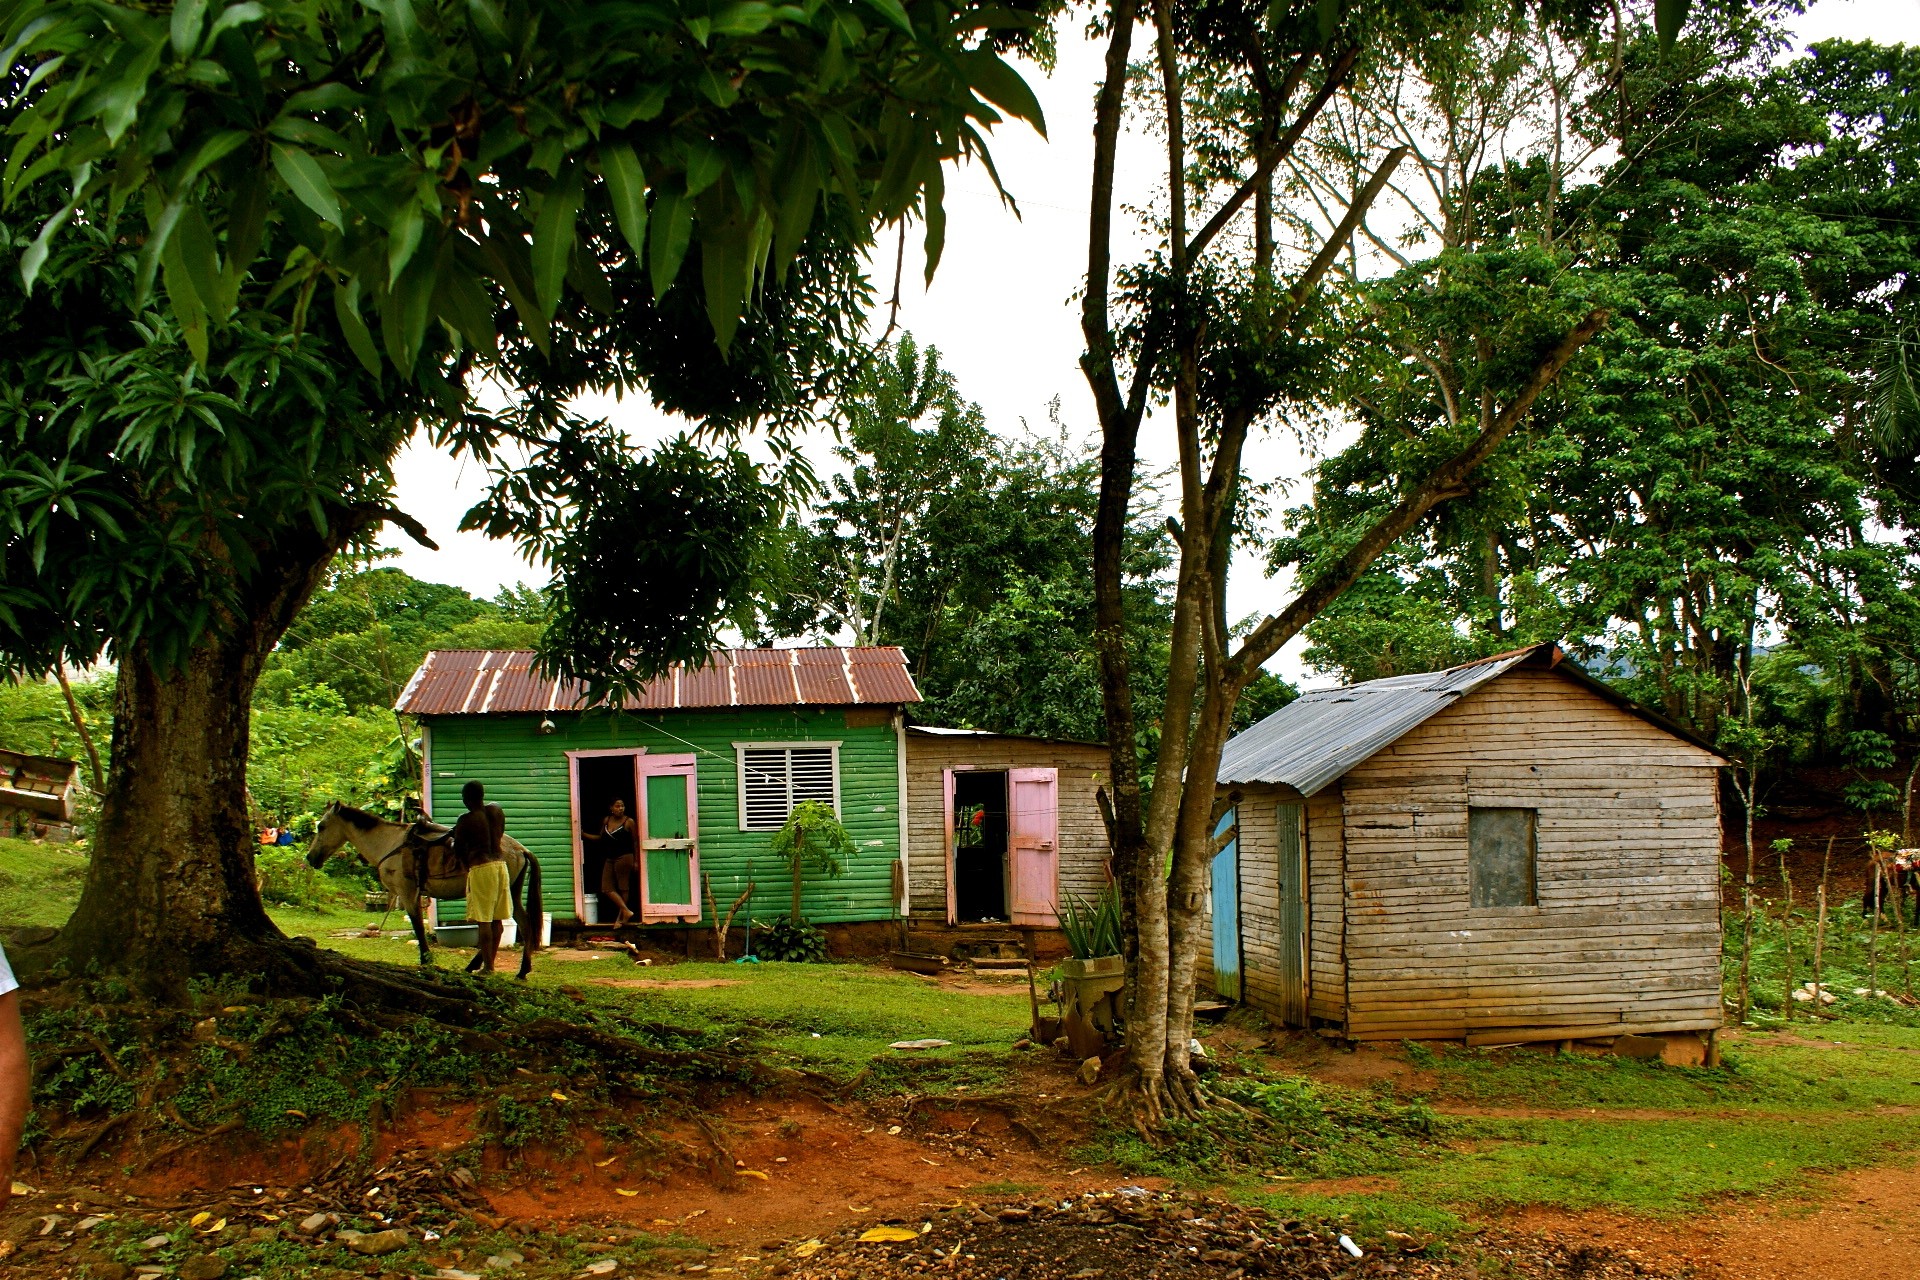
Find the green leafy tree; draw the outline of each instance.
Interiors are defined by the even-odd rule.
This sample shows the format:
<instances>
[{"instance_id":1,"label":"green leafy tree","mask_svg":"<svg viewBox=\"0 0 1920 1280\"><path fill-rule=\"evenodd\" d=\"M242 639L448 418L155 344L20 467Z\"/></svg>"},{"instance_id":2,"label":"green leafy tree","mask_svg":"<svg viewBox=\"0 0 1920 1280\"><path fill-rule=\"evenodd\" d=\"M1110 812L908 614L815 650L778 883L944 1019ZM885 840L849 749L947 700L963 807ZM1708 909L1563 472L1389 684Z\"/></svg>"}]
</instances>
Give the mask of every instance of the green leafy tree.
<instances>
[{"instance_id":1,"label":"green leafy tree","mask_svg":"<svg viewBox=\"0 0 1920 1280\"><path fill-rule=\"evenodd\" d=\"M760 633L899 644L907 653L925 699L915 715L930 722L1041 736L1098 741L1103 735L1097 666L1091 644L1095 607L1085 568L1097 495L1093 461L1055 420L1056 434L995 435L930 350L906 337L877 351L838 408L849 426L840 472L806 517L789 520L764 589ZM1151 753L1157 730L1155 691L1164 680L1166 534L1144 515L1134 523L1126 576L1133 617L1129 638L1142 678L1142 747Z\"/></svg>"},{"instance_id":2,"label":"green leafy tree","mask_svg":"<svg viewBox=\"0 0 1920 1280\"><path fill-rule=\"evenodd\" d=\"M263 664L344 549L369 545L384 522L422 532L391 504L391 460L416 429L491 468L496 484L468 524L515 541L554 572L542 655L604 697L712 644L714 624L749 588L744 557L775 504L768 478L731 447L745 430L791 426L840 377L869 296L859 263L878 223L916 213L938 258L943 162L980 153L981 133L1004 109L1038 122L1030 94L997 54L1032 25L1018 14L895 3L683 10L679 4L281 0L221 7L185 0L162 12L122 4L0 2L10 89L1 117L14 141L0 245L21 270L0 278L1 447L0 650L17 670L112 656L118 663L112 768L88 884L74 919L45 956L120 972L155 990L178 990L195 971L243 971L292 990L325 987L339 962L284 946L255 892L244 794L250 707ZM637 391L703 425L703 435L638 455L608 423L581 420L567 406L586 389ZM500 413L481 412L467 391L483 375L515 389Z\"/></svg>"},{"instance_id":3,"label":"green leafy tree","mask_svg":"<svg viewBox=\"0 0 1920 1280\"><path fill-rule=\"evenodd\" d=\"M855 842L830 805L817 801L803 801L795 806L785 823L770 839L771 852L787 864L791 875L791 909L789 918L796 926L803 923L803 884L808 873L836 877L845 873L847 863L858 853Z\"/></svg>"},{"instance_id":4,"label":"green leafy tree","mask_svg":"<svg viewBox=\"0 0 1920 1280\"><path fill-rule=\"evenodd\" d=\"M1400 272L1424 287L1373 300L1405 305L1351 317L1326 296L1372 207L1416 148L1360 115L1365 132L1344 139L1334 198L1294 256L1279 252L1275 172L1304 154L1301 139L1336 122L1328 104L1400 93L1413 109L1444 117L1443 102L1419 102L1419 87L1450 84L1464 50L1530 30L1527 18L1508 5L1154 3L1115 0L1103 14L1109 54L1096 105L1083 366L1102 425L1100 500L1092 539L1097 641L1113 776L1115 868L1126 907L1129 978L1128 1062L1140 1124L1149 1127L1206 1105L1188 1056L1218 763L1243 695L1273 656L1399 540L1464 493L1606 320L1606 311L1556 246L1514 227L1537 219L1559 193L1550 187L1517 202L1507 228L1483 241L1443 243ZM1303 433L1361 403L1339 373L1383 332L1453 342L1440 369L1409 359L1380 418L1399 423L1383 502L1332 525L1285 608L1237 632L1226 620L1228 566L1250 518L1246 456L1258 430L1285 424ZM1126 645L1125 555L1145 412L1157 395L1165 403L1180 467L1172 531L1178 551L1161 736L1148 783L1137 748L1133 674ZM1166 140L1166 201L1152 221L1157 248L1136 266L1114 267L1116 148L1131 105ZM1139 19L1152 22L1152 65L1136 69L1132 44ZM1435 191L1443 208L1471 196L1451 183Z\"/></svg>"},{"instance_id":5,"label":"green leafy tree","mask_svg":"<svg viewBox=\"0 0 1920 1280\"><path fill-rule=\"evenodd\" d=\"M430 648L533 649L541 642L543 603L514 602L511 611L496 601L477 600L460 588L421 581L391 566L369 566L361 559L342 558L264 666L255 700L281 704L298 700L303 689L323 684L335 690L354 714L392 706Z\"/></svg>"}]
</instances>

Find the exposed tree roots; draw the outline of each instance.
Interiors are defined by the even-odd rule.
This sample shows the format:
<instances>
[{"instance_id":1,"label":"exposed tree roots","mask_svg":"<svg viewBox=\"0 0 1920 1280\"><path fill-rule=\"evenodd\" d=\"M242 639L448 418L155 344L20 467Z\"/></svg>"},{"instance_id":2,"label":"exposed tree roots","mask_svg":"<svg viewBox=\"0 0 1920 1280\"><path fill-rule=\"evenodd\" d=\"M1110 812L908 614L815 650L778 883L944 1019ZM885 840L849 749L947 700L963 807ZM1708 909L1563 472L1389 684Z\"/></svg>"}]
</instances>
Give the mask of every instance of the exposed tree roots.
<instances>
[{"instance_id":1,"label":"exposed tree roots","mask_svg":"<svg viewBox=\"0 0 1920 1280\"><path fill-rule=\"evenodd\" d=\"M439 970L357 960L298 939L242 940L159 985L109 973L70 978L59 964L42 964L28 983L26 1011L35 1040L37 1113L45 1131L36 1143L35 1159L70 1166L110 1151L118 1162L140 1164L242 1129L284 1135L293 1121L381 1127L411 1087L479 1091L492 1098L525 1095L499 1124L532 1125L519 1140L541 1140L541 1126L563 1120L538 1114L556 1084L564 1084L569 1117L579 1108L651 1106L670 1113L695 1111L727 1092L772 1087L780 1076L750 1052L703 1032L654 1024L545 988Z\"/></svg>"}]
</instances>

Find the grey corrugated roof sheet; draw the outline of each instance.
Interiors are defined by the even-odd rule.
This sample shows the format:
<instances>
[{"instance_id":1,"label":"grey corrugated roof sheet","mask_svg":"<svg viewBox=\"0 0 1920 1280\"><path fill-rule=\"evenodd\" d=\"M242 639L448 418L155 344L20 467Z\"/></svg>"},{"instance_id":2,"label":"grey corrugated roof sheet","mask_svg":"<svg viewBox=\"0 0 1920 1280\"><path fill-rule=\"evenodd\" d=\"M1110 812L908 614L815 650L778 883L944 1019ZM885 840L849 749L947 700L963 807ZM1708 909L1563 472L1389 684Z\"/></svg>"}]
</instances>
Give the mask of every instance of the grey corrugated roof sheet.
<instances>
[{"instance_id":1,"label":"grey corrugated roof sheet","mask_svg":"<svg viewBox=\"0 0 1920 1280\"><path fill-rule=\"evenodd\" d=\"M1385 678L1348 687L1307 693L1230 740L1224 749L1217 779L1223 784L1276 783L1292 787L1303 796L1312 795L1449 706L1511 669L1526 663L1553 670L1628 712L1718 757L1715 747L1690 731L1637 704L1584 671L1555 645L1547 642L1436 672Z\"/></svg>"},{"instance_id":2,"label":"grey corrugated roof sheet","mask_svg":"<svg viewBox=\"0 0 1920 1280\"><path fill-rule=\"evenodd\" d=\"M1306 693L1230 740L1224 750L1218 775L1220 783L1277 783L1292 787L1304 796L1313 794L1461 698L1544 649L1554 649L1549 645L1520 650L1437 672L1383 678L1347 687Z\"/></svg>"}]
</instances>

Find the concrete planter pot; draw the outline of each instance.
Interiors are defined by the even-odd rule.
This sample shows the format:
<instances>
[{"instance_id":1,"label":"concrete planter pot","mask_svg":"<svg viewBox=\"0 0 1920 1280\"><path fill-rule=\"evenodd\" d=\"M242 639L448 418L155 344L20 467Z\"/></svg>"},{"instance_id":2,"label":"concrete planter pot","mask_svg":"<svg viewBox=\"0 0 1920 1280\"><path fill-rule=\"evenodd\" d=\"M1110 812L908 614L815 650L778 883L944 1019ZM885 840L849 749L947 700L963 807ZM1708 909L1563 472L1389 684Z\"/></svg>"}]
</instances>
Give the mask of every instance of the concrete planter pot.
<instances>
[{"instance_id":1,"label":"concrete planter pot","mask_svg":"<svg viewBox=\"0 0 1920 1280\"><path fill-rule=\"evenodd\" d=\"M1110 955L1086 958L1070 958L1059 963L1059 974L1063 980L1070 981L1124 977L1124 956Z\"/></svg>"},{"instance_id":2,"label":"concrete planter pot","mask_svg":"<svg viewBox=\"0 0 1920 1280\"><path fill-rule=\"evenodd\" d=\"M1061 995L1063 1030L1076 1057L1083 1058L1101 1056L1113 1034L1117 1011L1114 998L1124 985L1124 958L1118 955L1073 959L1062 961L1058 970Z\"/></svg>"}]
</instances>

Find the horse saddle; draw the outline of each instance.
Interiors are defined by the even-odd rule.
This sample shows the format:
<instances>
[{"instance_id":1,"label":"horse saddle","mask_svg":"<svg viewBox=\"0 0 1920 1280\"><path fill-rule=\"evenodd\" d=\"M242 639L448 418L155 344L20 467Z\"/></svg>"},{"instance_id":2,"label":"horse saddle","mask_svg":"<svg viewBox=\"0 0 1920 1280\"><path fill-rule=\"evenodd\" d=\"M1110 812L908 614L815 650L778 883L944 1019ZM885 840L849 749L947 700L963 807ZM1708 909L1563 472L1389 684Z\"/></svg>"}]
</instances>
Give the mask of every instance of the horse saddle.
<instances>
[{"instance_id":1,"label":"horse saddle","mask_svg":"<svg viewBox=\"0 0 1920 1280\"><path fill-rule=\"evenodd\" d=\"M406 838L407 844L412 847L418 860L416 866L424 874L420 877L430 884L438 882L456 882L464 886L466 869L455 856L452 841L452 828L421 818L410 826Z\"/></svg>"}]
</instances>

